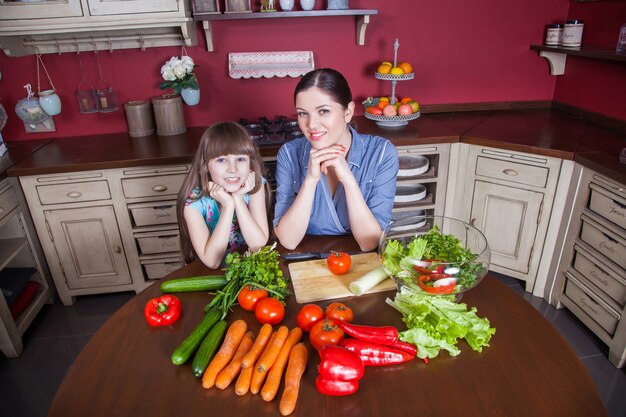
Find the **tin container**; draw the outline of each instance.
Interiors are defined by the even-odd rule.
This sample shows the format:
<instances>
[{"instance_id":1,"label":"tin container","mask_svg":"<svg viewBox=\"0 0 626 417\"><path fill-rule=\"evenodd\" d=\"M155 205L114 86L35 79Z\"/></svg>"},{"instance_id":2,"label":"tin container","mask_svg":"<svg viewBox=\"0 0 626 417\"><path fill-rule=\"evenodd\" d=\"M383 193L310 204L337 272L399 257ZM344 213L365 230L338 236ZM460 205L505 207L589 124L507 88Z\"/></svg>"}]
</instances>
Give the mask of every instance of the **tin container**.
<instances>
[{"instance_id":1,"label":"tin container","mask_svg":"<svg viewBox=\"0 0 626 417\"><path fill-rule=\"evenodd\" d=\"M560 46L562 43L562 41L564 26L563 24L552 24L547 27L546 31L546 35L545 44L549 46Z\"/></svg>"},{"instance_id":2,"label":"tin container","mask_svg":"<svg viewBox=\"0 0 626 417\"><path fill-rule=\"evenodd\" d=\"M583 33L584 24L583 20L574 19L566 21L563 31L562 46L567 47L580 47Z\"/></svg>"}]
</instances>

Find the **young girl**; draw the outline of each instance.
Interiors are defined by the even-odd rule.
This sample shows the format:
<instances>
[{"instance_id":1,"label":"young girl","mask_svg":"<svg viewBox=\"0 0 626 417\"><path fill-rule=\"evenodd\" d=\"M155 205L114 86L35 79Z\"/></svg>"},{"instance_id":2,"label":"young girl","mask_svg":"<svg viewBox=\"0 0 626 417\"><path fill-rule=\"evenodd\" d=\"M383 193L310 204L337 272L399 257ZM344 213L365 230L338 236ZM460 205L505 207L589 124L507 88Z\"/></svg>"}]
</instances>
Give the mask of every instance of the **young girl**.
<instances>
[{"instance_id":1,"label":"young girl","mask_svg":"<svg viewBox=\"0 0 626 417\"><path fill-rule=\"evenodd\" d=\"M247 132L242 126L231 122L222 122L209 127L203 135L192 166L178 195L177 208L181 238L182 251L187 263L197 258L210 268L218 268L227 250L233 250L245 242L252 251L258 250L267 243L269 235L266 200L269 195L269 189L263 177L264 166L256 145L251 141Z\"/></svg>"}]
</instances>

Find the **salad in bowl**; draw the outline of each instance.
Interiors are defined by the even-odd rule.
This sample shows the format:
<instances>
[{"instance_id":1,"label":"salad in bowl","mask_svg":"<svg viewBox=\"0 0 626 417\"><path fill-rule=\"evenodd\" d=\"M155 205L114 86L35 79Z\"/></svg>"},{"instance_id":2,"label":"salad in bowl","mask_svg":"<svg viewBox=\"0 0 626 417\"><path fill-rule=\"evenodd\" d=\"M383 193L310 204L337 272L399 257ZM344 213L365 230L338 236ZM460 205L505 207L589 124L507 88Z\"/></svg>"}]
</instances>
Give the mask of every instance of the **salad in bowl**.
<instances>
[{"instance_id":1,"label":"salad in bowl","mask_svg":"<svg viewBox=\"0 0 626 417\"><path fill-rule=\"evenodd\" d=\"M486 239L482 232L469 224L456 219L440 216L412 216L391 222L382 235L379 247L379 251L384 269L395 281L399 288L405 287L420 293L431 295L443 295L460 294L478 285L488 271L490 260L490 250Z\"/></svg>"}]
</instances>

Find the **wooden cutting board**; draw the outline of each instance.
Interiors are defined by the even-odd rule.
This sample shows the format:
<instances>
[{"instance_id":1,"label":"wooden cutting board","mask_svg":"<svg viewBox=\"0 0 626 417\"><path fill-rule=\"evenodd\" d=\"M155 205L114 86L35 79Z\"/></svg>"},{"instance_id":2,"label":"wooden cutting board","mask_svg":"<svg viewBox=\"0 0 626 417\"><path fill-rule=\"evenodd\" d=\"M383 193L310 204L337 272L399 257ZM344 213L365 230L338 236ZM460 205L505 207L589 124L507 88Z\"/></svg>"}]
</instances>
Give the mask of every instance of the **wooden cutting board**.
<instances>
[{"instance_id":1,"label":"wooden cutting board","mask_svg":"<svg viewBox=\"0 0 626 417\"><path fill-rule=\"evenodd\" d=\"M322 259L299 262L292 262L288 266L297 302L304 303L354 296L348 287L350 283L381 265L380 256L375 253L366 253L351 256L352 262L350 271L343 275L333 275L328 268L326 259ZM370 290L366 294L396 289L395 282L389 277Z\"/></svg>"}]
</instances>

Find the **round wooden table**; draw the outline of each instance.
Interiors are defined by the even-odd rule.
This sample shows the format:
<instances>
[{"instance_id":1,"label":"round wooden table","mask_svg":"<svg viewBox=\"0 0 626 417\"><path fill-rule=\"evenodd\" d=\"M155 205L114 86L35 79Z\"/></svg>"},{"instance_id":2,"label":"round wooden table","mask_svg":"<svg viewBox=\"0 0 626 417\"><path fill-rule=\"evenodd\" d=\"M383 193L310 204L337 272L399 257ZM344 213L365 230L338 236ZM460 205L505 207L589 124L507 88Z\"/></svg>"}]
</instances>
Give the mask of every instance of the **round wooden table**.
<instances>
[{"instance_id":1,"label":"round wooden table","mask_svg":"<svg viewBox=\"0 0 626 417\"><path fill-rule=\"evenodd\" d=\"M477 307L479 316L488 318L497 331L491 341L491 346L480 353L473 351L463 340L459 343L462 353L454 358L443 352L427 364L419 360L391 367L367 368L357 394L345 397L332 397L319 394L314 385L319 359L306 337L302 338L309 348L309 362L302 381L298 403L292 416L533 416L607 416L603 404L585 368L553 326L526 301L492 276L487 276L477 287L464 295L462 302ZM174 366L170 360L171 353L199 322L210 296L205 293L180 293L184 311L183 316L175 325L165 328L150 328L143 319L143 308L148 299L160 294L158 283L141 292L115 313L91 339L72 366L55 396L49 412L49 417L94 416L118 417L161 416L277 416L282 386L276 399L268 404L258 395L236 396L233 385L225 389L203 389L199 379L193 376L190 365ZM400 314L385 303L385 298L395 296L394 290L381 293L342 299L354 312L358 323L373 325L392 325L404 329ZM307 237L297 251L355 250L356 246L351 238ZM170 274L167 279L216 273L196 262ZM226 320L244 319L255 333L260 327L252 313L235 308ZM292 295L288 302L284 323L292 329L299 306ZM282 260L284 273L288 273L287 264ZM317 303L324 307L330 301Z\"/></svg>"}]
</instances>

